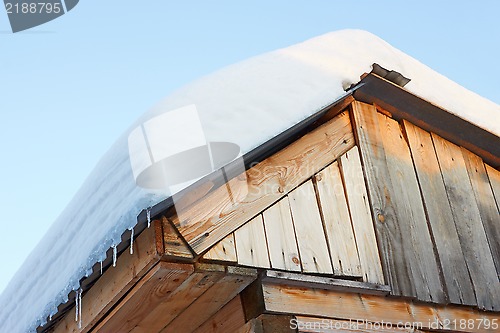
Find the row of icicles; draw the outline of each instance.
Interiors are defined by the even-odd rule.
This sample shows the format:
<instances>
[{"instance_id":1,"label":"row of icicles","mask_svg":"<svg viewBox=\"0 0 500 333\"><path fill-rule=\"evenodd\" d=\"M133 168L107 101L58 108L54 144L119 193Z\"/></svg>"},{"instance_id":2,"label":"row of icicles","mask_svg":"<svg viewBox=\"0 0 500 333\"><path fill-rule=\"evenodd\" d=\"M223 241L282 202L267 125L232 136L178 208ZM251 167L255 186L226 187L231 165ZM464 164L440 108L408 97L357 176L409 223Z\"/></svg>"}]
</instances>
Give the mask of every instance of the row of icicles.
<instances>
[{"instance_id":1,"label":"row of icicles","mask_svg":"<svg viewBox=\"0 0 500 333\"><path fill-rule=\"evenodd\" d=\"M82 325L82 295L83 291L80 287L80 289L76 291L75 300L75 320L78 324L78 328L81 329ZM129 229L131 231L130 248L130 254L134 253L133 249L134 241L134 231L133 227ZM117 255L117 246L116 244L112 246L113 252L113 267L116 267ZM147 216L147 227L149 228L151 224L151 213L150 208L147 208L146 214ZM100 273L102 276L103 270L103 261L100 261ZM50 316L49 320L52 321L52 316Z\"/></svg>"}]
</instances>

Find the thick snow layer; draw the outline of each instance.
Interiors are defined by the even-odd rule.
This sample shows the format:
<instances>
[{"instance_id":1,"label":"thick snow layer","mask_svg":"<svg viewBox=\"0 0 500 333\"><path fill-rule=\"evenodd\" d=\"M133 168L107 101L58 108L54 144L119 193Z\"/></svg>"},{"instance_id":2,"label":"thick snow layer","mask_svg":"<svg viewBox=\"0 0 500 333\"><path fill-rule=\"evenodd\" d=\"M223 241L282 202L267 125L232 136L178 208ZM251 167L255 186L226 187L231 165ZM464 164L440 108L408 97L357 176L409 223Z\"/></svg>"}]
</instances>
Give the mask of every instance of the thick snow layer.
<instances>
[{"instance_id":1,"label":"thick snow layer","mask_svg":"<svg viewBox=\"0 0 500 333\"><path fill-rule=\"evenodd\" d=\"M344 93L343 86L358 82L361 74L371 71L371 65L375 62L388 69L397 71L413 80L405 87L415 94L495 134L500 136L500 107L451 81L369 33L356 30L345 30L324 35L296 45L259 56L225 68L209 76L200 79L176 92L137 120L100 161L77 194L34 250L0 297L0 332L21 333L34 330L56 311L57 306L66 300L70 291L79 289L78 281L89 273L93 264L103 259L107 250L120 241L121 234L136 223L136 217L140 211L163 200L167 194L154 193L136 186L129 153L129 136L141 124L168 111L194 105L198 113L207 141L231 142L239 145L242 154L249 151L334 101ZM172 141L164 144L174 146L180 144Z\"/></svg>"}]
</instances>

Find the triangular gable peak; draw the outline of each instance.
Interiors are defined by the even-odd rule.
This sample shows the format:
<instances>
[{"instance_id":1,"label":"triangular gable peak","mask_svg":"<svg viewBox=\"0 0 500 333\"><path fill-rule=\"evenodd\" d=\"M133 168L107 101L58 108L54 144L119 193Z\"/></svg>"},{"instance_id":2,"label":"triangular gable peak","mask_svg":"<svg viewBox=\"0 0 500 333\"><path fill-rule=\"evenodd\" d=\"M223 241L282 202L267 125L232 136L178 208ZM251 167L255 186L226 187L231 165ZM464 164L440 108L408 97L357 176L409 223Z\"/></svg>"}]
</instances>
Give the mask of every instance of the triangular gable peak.
<instances>
[{"instance_id":1,"label":"triangular gable peak","mask_svg":"<svg viewBox=\"0 0 500 333\"><path fill-rule=\"evenodd\" d=\"M475 137L438 123L444 119L459 124L462 120L450 114L439 114L429 123L427 114L407 110L419 106L430 110L435 107L374 74L370 74L345 97L269 145L246 156L247 171L243 174L227 176L230 172L208 176L181 193L175 210L170 201L153 208L152 228L145 230L136 241L136 253L116 270L107 271L85 295L80 305L84 321L80 329L69 312L54 331L139 332L203 332L228 320L226 331L234 331L244 325L248 331L267 325L283 325L290 319L296 323L314 323L314 317L333 318L341 324L342 320L405 321L422 322L422 329L435 329L435 321L469 319L491 321L497 314L477 310L500 311L500 238L499 231L500 183L498 138L467 122ZM366 84L374 79L391 86L391 100L387 102L386 93L373 93L380 87ZM495 330L459 325L445 327L439 329L478 332ZM397 314L379 310L386 307L397 308ZM351 305L344 309L339 299ZM276 318L265 313L285 316Z\"/></svg>"}]
</instances>

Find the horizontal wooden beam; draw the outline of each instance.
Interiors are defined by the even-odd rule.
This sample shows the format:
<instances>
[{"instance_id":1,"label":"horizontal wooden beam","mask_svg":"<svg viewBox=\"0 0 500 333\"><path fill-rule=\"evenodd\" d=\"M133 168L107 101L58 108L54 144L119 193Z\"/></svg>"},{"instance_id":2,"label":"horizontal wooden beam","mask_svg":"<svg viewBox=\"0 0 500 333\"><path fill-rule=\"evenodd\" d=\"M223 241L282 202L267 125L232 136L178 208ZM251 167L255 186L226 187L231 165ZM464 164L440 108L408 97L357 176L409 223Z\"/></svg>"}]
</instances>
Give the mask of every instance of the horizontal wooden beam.
<instances>
[{"instance_id":1,"label":"horizontal wooden beam","mask_svg":"<svg viewBox=\"0 0 500 333\"><path fill-rule=\"evenodd\" d=\"M405 327L405 325L401 325L401 327L393 326L389 324L385 324L369 322L340 320L321 318L297 316L297 317L291 320L291 328L297 328L299 333L337 333L341 332L358 333L422 333L425 331L415 329L409 325L411 327Z\"/></svg>"},{"instance_id":2,"label":"horizontal wooden beam","mask_svg":"<svg viewBox=\"0 0 500 333\"><path fill-rule=\"evenodd\" d=\"M499 313L483 312L466 306L442 306L413 302L407 299L341 292L330 290L324 290L263 282L262 287L265 311L269 313L275 313L294 314L300 316L310 316L369 322L382 322L397 326L403 323L414 323L415 328L427 330L428 329L443 332L460 332L487 333L499 332L500 318Z\"/></svg>"},{"instance_id":3,"label":"horizontal wooden beam","mask_svg":"<svg viewBox=\"0 0 500 333\"><path fill-rule=\"evenodd\" d=\"M172 218L175 226L197 255L201 254L256 215L277 201L317 172L331 163L354 146L354 139L348 113L344 112L318 128L302 137L276 154L266 159L244 173L232 179L224 186L220 187L212 192L200 202L182 211L177 211L177 215Z\"/></svg>"},{"instance_id":4,"label":"horizontal wooden beam","mask_svg":"<svg viewBox=\"0 0 500 333\"><path fill-rule=\"evenodd\" d=\"M328 290L332 290L346 292L352 292L376 295L386 295L390 293L390 287L386 285L382 285L365 282L317 276L300 274L295 273L267 270L262 274L262 281L266 282L291 285L291 286L312 288Z\"/></svg>"}]
</instances>

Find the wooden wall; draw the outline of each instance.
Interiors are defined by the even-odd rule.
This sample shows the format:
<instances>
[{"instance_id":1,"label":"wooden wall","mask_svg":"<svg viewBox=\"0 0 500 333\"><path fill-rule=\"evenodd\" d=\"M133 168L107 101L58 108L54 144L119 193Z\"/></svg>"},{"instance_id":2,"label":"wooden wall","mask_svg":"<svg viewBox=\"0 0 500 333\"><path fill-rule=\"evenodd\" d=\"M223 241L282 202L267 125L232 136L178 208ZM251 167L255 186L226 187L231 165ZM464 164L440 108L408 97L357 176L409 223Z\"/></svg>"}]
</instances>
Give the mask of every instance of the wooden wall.
<instances>
[{"instance_id":1,"label":"wooden wall","mask_svg":"<svg viewBox=\"0 0 500 333\"><path fill-rule=\"evenodd\" d=\"M474 305L487 310L500 310L499 252L500 240L500 197L498 191L499 172L483 163L481 158L431 133L425 131L405 121L399 123L378 112L374 106L354 101L352 107L355 132L361 152L378 242L381 250L384 271L393 295L407 296L430 302Z\"/></svg>"},{"instance_id":2,"label":"wooden wall","mask_svg":"<svg viewBox=\"0 0 500 333\"><path fill-rule=\"evenodd\" d=\"M366 282L385 284L374 231L358 148L354 147L339 158L304 182L224 239L205 255L204 259L236 262L241 265L315 274L326 274L361 279Z\"/></svg>"},{"instance_id":3,"label":"wooden wall","mask_svg":"<svg viewBox=\"0 0 500 333\"><path fill-rule=\"evenodd\" d=\"M500 213L500 172L485 164L480 157L406 121L398 122L377 111L375 106L354 101L350 115L357 144L322 169L311 174L304 181L277 197L277 201L263 209L250 220L213 247L203 256L203 260L232 262L240 265L310 274L323 274L356 279L377 284L389 284L393 296L403 296L434 303L471 305L488 310L500 310ZM285 165L274 164L274 168L287 174Z\"/></svg>"}]
</instances>

